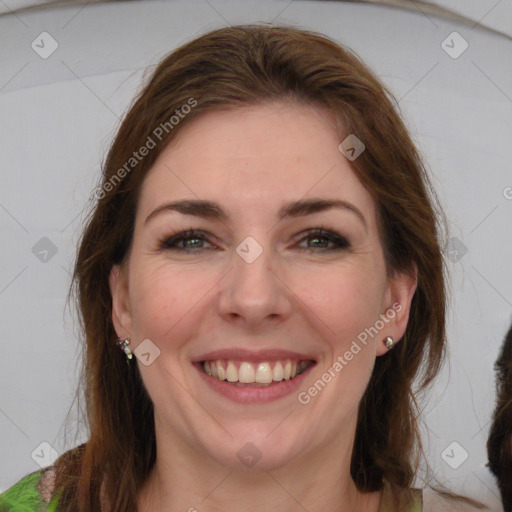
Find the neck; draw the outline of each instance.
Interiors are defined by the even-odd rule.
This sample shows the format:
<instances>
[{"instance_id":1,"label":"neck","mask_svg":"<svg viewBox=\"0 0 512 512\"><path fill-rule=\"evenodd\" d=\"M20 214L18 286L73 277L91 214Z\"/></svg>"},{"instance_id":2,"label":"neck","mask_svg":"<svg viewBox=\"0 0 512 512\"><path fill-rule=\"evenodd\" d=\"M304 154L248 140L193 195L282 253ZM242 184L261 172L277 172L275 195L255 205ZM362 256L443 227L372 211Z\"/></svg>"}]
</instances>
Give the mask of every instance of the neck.
<instances>
[{"instance_id":1,"label":"neck","mask_svg":"<svg viewBox=\"0 0 512 512\"><path fill-rule=\"evenodd\" d=\"M266 470L256 470L257 466L242 471L221 465L210 457L197 451L197 446L191 446L170 436L159 436L157 427L157 458L153 469L140 492L138 511L143 512L218 512L228 510L243 510L247 512L257 512L268 509L278 512L295 512L302 509L311 512L327 510L339 512L379 512L381 492L363 493L358 490L350 475L350 463L353 435L349 439L340 437L335 444L330 442L299 458L289 461L284 465Z\"/></svg>"}]
</instances>

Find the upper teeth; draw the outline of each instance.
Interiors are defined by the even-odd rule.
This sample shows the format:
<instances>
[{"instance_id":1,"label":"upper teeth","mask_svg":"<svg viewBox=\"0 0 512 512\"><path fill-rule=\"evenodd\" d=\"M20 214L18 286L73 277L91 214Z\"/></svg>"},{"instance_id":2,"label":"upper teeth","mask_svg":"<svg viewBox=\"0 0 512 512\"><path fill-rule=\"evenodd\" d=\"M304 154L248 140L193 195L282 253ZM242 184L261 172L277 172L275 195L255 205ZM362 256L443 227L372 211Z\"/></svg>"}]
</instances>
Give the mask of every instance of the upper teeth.
<instances>
[{"instance_id":1,"label":"upper teeth","mask_svg":"<svg viewBox=\"0 0 512 512\"><path fill-rule=\"evenodd\" d=\"M309 365L309 361L298 361L284 360L286 361L252 363L243 361L239 362L228 360L219 360L215 361L205 361L202 366L205 372L209 375L220 380L226 380L230 382L253 383L270 383L273 381L278 381L287 380L294 377L302 372Z\"/></svg>"}]
</instances>

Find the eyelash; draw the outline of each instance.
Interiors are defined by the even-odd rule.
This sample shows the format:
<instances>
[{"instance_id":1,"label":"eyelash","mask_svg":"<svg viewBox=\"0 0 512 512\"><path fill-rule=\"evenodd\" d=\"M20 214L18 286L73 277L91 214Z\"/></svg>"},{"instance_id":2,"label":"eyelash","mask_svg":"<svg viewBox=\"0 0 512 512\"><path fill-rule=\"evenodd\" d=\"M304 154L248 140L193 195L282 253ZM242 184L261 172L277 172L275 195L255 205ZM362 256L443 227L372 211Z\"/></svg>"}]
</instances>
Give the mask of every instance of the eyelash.
<instances>
[{"instance_id":1,"label":"eyelash","mask_svg":"<svg viewBox=\"0 0 512 512\"><path fill-rule=\"evenodd\" d=\"M190 254L201 252L205 248L181 248L175 246L180 242L191 239L197 239L209 242L203 231L191 229L173 235L164 237L159 244L160 249L182 252ZM337 245L336 247L328 249L324 248L312 248L308 247L299 249L304 251L323 252L331 252L349 249L350 244L346 238L332 231L326 230L322 228L316 228L306 232L306 235L302 237L299 241L315 238L323 238Z\"/></svg>"}]
</instances>

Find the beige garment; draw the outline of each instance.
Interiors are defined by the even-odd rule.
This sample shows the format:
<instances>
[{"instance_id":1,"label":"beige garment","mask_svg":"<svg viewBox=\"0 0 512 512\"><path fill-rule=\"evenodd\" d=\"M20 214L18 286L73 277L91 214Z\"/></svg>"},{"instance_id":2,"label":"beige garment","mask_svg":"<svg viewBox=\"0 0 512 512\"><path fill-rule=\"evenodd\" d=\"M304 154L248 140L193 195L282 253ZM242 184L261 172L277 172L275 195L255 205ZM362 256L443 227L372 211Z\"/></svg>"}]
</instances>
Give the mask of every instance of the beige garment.
<instances>
[{"instance_id":1,"label":"beige garment","mask_svg":"<svg viewBox=\"0 0 512 512\"><path fill-rule=\"evenodd\" d=\"M378 512L423 512L422 501L422 489L405 489L390 485L385 479L381 504Z\"/></svg>"},{"instance_id":2,"label":"beige garment","mask_svg":"<svg viewBox=\"0 0 512 512\"><path fill-rule=\"evenodd\" d=\"M438 493L428 488L423 491L423 512L503 512L503 507L496 503L491 504L484 502L487 508L479 509L470 505L441 497Z\"/></svg>"}]
</instances>

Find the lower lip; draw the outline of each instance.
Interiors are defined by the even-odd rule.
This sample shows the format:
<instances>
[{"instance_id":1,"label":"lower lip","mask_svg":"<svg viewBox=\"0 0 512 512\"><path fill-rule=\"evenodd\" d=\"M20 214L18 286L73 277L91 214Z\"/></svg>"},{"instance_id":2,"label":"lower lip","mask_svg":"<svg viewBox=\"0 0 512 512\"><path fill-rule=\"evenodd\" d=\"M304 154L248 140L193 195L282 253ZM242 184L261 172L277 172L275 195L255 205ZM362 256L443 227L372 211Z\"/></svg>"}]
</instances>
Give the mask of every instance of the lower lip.
<instances>
[{"instance_id":1,"label":"lower lip","mask_svg":"<svg viewBox=\"0 0 512 512\"><path fill-rule=\"evenodd\" d=\"M317 363L310 365L304 372L292 379L277 382L265 387L240 387L226 381L219 380L208 375L204 372L200 363L193 364L198 370L203 380L215 391L233 401L244 404L255 403L265 403L275 401L281 398L296 392L301 385L308 374Z\"/></svg>"}]
</instances>

